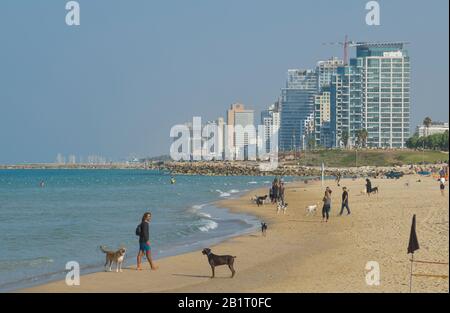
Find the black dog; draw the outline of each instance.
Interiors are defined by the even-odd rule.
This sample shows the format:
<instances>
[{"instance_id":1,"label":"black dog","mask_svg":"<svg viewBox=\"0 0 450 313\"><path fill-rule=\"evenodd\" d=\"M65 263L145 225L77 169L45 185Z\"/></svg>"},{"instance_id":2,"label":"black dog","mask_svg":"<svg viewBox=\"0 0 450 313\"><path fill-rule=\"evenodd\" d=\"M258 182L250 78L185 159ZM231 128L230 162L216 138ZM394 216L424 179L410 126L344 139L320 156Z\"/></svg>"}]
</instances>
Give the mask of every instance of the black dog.
<instances>
[{"instance_id":1,"label":"black dog","mask_svg":"<svg viewBox=\"0 0 450 313\"><path fill-rule=\"evenodd\" d=\"M232 273L231 278L233 278L235 274L235 271L233 266L235 257L237 256L225 255L221 256L213 254L209 248L205 248L204 250L203 248L202 254L207 255L209 264L210 264L212 271L212 275L211 279L215 277L215 267L217 266L224 265L228 265L229 268Z\"/></svg>"},{"instance_id":2,"label":"black dog","mask_svg":"<svg viewBox=\"0 0 450 313\"><path fill-rule=\"evenodd\" d=\"M261 227L262 235L265 236L266 236L266 232L268 227L266 223L264 222L261 223Z\"/></svg>"},{"instance_id":3,"label":"black dog","mask_svg":"<svg viewBox=\"0 0 450 313\"><path fill-rule=\"evenodd\" d=\"M258 207L264 204L265 200L267 199L268 195L264 195L266 196L258 196L256 199L256 203Z\"/></svg>"},{"instance_id":4,"label":"black dog","mask_svg":"<svg viewBox=\"0 0 450 313\"><path fill-rule=\"evenodd\" d=\"M375 187L371 189L370 193L378 194L379 190L378 187Z\"/></svg>"}]
</instances>

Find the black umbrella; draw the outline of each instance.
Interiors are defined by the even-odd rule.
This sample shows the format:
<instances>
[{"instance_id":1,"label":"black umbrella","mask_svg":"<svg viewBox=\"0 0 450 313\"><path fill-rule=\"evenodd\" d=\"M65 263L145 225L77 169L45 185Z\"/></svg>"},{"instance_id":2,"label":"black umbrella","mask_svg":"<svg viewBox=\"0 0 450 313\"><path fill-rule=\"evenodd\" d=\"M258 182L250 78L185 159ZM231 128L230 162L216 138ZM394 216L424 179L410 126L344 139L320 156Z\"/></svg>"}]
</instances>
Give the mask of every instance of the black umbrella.
<instances>
[{"instance_id":1,"label":"black umbrella","mask_svg":"<svg viewBox=\"0 0 450 313\"><path fill-rule=\"evenodd\" d=\"M411 230L410 234L409 243L407 251L408 254L414 254L415 251L419 249L419 245L416 232L416 215L413 215Z\"/></svg>"},{"instance_id":2,"label":"black umbrella","mask_svg":"<svg viewBox=\"0 0 450 313\"><path fill-rule=\"evenodd\" d=\"M414 252L419 249L419 245L416 232L416 215L414 214L413 216L410 234L409 242L407 252L407 254L412 254L411 262L410 279L410 293L412 289L412 276L414 257Z\"/></svg>"}]
</instances>

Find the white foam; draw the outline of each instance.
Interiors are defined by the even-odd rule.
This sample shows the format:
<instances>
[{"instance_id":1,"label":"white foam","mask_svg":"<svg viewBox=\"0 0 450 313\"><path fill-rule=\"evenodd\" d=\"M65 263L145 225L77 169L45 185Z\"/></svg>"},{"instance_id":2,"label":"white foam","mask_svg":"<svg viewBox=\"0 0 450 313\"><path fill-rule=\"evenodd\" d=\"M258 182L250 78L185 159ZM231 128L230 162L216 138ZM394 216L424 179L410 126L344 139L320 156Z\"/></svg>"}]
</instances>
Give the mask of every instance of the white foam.
<instances>
[{"instance_id":1,"label":"white foam","mask_svg":"<svg viewBox=\"0 0 450 313\"><path fill-rule=\"evenodd\" d=\"M219 197L229 197L231 194L227 192L224 192L218 189L215 191L218 192L220 194Z\"/></svg>"},{"instance_id":2,"label":"white foam","mask_svg":"<svg viewBox=\"0 0 450 313\"><path fill-rule=\"evenodd\" d=\"M200 205L194 205L191 207L195 210L199 210L203 208L206 204L202 204Z\"/></svg>"},{"instance_id":3,"label":"white foam","mask_svg":"<svg viewBox=\"0 0 450 313\"><path fill-rule=\"evenodd\" d=\"M199 212L198 214L203 217L210 218L211 218L211 215L207 213Z\"/></svg>"},{"instance_id":4,"label":"white foam","mask_svg":"<svg viewBox=\"0 0 450 313\"><path fill-rule=\"evenodd\" d=\"M218 227L218 224L215 222L211 220L205 220L206 222L204 226L199 227L199 230L203 232L208 232L210 230L214 229Z\"/></svg>"},{"instance_id":5,"label":"white foam","mask_svg":"<svg viewBox=\"0 0 450 313\"><path fill-rule=\"evenodd\" d=\"M250 181L252 182L248 182L248 184L257 184L257 182L255 181Z\"/></svg>"},{"instance_id":6,"label":"white foam","mask_svg":"<svg viewBox=\"0 0 450 313\"><path fill-rule=\"evenodd\" d=\"M227 192L233 194L233 193L237 193L240 191L236 189L232 189Z\"/></svg>"}]
</instances>

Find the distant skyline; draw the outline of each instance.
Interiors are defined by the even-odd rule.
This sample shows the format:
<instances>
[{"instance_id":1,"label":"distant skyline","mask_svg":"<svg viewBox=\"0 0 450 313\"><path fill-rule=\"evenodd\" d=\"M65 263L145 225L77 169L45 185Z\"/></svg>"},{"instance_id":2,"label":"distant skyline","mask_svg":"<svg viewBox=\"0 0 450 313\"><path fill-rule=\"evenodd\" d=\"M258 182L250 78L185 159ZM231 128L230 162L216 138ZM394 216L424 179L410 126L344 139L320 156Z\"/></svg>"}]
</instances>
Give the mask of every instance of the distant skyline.
<instances>
[{"instance_id":1,"label":"distant skyline","mask_svg":"<svg viewBox=\"0 0 450 313\"><path fill-rule=\"evenodd\" d=\"M207 1L203 0L155 1L79 0L81 11L81 26L68 27L65 23L65 1L6 0L0 2L0 37L2 41L0 52L0 164L31 162L54 162L57 154L70 155L101 155L118 161L132 155L141 157L168 154L171 141L169 131L173 125L191 120L194 115L210 120L223 116L232 103L239 102L258 112L266 108L276 100L285 84L288 68L314 69L317 62L335 56L342 58L342 47L322 44L344 40L345 35L356 41L409 41L407 48L411 59L411 132L428 115L434 120L448 121L449 107L449 75L448 16L449 4L447 0L415 1L400 0L394 1L379 0L381 7L381 26L365 25L365 0L285 0ZM350 48L350 56L354 56L355 50Z\"/></svg>"}]
</instances>

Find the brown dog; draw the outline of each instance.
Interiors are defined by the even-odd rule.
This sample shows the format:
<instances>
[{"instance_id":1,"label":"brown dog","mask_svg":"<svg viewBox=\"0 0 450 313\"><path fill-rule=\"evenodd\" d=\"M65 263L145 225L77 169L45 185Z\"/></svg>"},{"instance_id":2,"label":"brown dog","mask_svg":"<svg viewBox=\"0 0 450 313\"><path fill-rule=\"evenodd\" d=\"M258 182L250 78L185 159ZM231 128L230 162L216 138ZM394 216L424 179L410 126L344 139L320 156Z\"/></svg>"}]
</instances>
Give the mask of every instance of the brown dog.
<instances>
[{"instance_id":1,"label":"brown dog","mask_svg":"<svg viewBox=\"0 0 450 313\"><path fill-rule=\"evenodd\" d=\"M113 262L116 263L116 272L122 272L122 266L125 256L126 250L125 248L121 248L115 252L106 250L104 246L100 246L101 251L105 253L106 254L105 271L107 271L108 269L107 264L109 263L109 271L112 271L111 267Z\"/></svg>"},{"instance_id":2,"label":"brown dog","mask_svg":"<svg viewBox=\"0 0 450 313\"><path fill-rule=\"evenodd\" d=\"M217 266L224 265L228 265L229 268L231 272L232 273L231 278L233 278L235 274L235 271L233 266L236 256L227 255L223 255L221 256L213 254L209 248L205 248L202 252L203 255L207 255L209 264L210 264L212 271L212 275L211 279L215 277L215 267Z\"/></svg>"}]
</instances>

